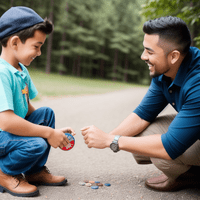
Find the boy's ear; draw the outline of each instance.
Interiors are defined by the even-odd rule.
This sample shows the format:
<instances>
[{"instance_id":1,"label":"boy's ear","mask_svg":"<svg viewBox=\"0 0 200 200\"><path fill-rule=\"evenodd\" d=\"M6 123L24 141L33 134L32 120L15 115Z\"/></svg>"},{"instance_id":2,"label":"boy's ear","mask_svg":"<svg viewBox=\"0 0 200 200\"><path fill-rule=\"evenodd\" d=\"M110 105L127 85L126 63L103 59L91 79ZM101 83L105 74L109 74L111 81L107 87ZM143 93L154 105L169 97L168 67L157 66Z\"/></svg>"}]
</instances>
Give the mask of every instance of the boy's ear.
<instances>
[{"instance_id":1,"label":"boy's ear","mask_svg":"<svg viewBox=\"0 0 200 200\"><path fill-rule=\"evenodd\" d=\"M169 53L171 54L167 55L170 56L168 58L170 59L170 63L174 65L179 59L181 54L180 53L178 50L175 50Z\"/></svg>"},{"instance_id":2,"label":"boy's ear","mask_svg":"<svg viewBox=\"0 0 200 200\"><path fill-rule=\"evenodd\" d=\"M13 36L12 38L11 36L9 43L10 43L10 47L14 49L16 49L17 48L20 41L21 41L19 37L17 36Z\"/></svg>"}]
</instances>

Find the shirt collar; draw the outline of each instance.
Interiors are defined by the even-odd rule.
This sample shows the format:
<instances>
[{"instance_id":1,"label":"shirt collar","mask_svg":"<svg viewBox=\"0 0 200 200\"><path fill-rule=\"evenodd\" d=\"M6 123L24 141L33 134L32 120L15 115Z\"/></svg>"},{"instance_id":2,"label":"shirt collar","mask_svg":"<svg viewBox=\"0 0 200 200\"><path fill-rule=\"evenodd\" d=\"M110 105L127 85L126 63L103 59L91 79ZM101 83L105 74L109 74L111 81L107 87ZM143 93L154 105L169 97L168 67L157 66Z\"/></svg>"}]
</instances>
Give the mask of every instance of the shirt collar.
<instances>
[{"instance_id":1,"label":"shirt collar","mask_svg":"<svg viewBox=\"0 0 200 200\"><path fill-rule=\"evenodd\" d=\"M21 67L22 71L21 72L14 67L6 61L4 59L0 58L0 63L1 63L5 66L14 74L16 73L17 74L24 73L24 67L20 62L19 65Z\"/></svg>"}]
</instances>

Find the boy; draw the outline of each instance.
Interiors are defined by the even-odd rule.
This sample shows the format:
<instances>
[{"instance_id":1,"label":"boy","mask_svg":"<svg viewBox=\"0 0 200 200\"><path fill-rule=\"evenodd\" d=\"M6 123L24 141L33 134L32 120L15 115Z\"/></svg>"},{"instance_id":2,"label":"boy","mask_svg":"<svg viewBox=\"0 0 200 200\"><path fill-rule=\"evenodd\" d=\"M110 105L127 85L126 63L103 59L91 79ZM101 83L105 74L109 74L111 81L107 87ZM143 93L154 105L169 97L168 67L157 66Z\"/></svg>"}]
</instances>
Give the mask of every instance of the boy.
<instances>
[{"instance_id":1,"label":"boy","mask_svg":"<svg viewBox=\"0 0 200 200\"><path fill-rule=\"evenodd\" d=\"M2 45L2 50L0 60L0 192L6 191L15 196L25 197L28 196L36 196L39 192L36 186L30 183L58 186L63 185L68 181L63 176L53 176L44 165L47 160L51 146L55 148L59 147L62 148L67 145L69 141L64 133L69 132L75 136L74 130L69 127L59 129L55 129L55 120L53 111L47 107L43 107L36 110L28 99L33 99L37 94L37 90L33 84L26 68L36 57L41 55L41 48L46 39L46 35L51 33L53 29L52 23L48 19L43 20L36 12L29 8L25 7L12 7L1 16L0 21L0 41Z\"/></svg>"}]
</instances>

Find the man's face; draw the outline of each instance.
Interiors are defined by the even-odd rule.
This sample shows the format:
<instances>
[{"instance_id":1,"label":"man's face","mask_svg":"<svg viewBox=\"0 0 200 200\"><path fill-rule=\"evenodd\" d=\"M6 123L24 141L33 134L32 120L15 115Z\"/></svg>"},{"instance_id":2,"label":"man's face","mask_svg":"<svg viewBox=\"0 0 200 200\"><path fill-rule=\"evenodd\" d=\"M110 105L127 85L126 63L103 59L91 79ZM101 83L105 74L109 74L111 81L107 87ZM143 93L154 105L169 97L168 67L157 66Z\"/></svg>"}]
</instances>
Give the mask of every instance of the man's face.
<instances>
[{"instance_id":1,"label":"man's face","mask_svg":"<svg viewBox=\"0 0 200 200\"><path fill-rule=\"evenodd\" d=\"M141 59L145 61L149 67L151 77L155 77L160 75L163 74L170 77L171 73L171 70L167 56L163 49L159 46L158 45L159 39L159 35L151 35L145 34L143 43L144 49L144 50L141 56Z\"/></svg>"}]
</instances>

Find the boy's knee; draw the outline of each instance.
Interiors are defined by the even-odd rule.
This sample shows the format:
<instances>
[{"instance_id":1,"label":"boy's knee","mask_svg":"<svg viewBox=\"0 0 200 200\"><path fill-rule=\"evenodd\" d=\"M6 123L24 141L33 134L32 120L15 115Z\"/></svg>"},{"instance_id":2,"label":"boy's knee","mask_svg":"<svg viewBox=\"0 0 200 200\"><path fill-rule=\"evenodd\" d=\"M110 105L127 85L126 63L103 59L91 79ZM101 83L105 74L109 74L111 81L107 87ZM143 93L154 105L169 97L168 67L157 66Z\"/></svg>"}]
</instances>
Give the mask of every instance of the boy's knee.
<instances>
[{"instance_id":1,"label":"boy's knee","mask_svg":"<svg viewBox=\"0 0 200 200\"><path fill-rule=\"evenodd\" d=\"M40 111L41 109L41 111L51 115L54 115L54 112L52 108L44 106L44 107L39 108Z\"/></svg>"},{"instance_id":2,"label":"boy's knee","mask_svg":"<svg viewBox=\"0 0 200 200\"><path fill-rule=\"evenodd\" d=\"M42 107L37 110L41 117L41 121L38 123L41 125L48 126L54 128L55 128L55 115L53 110L49 107Z\"/></svg>"},{"instance_id":3,"label":"boy's knee","mask_svg":"<svg viewBox=\"0 0 200 200\"><path fill-rule=\"evenodd\" d=\"M36 156L36 155L38 156L43 155L46 151L48 147L48 143L42 138L35 138L33 141L29 142L28 142L30 146L27 150L27 153L30 155Z\"/></svg>"}]
</instances>

